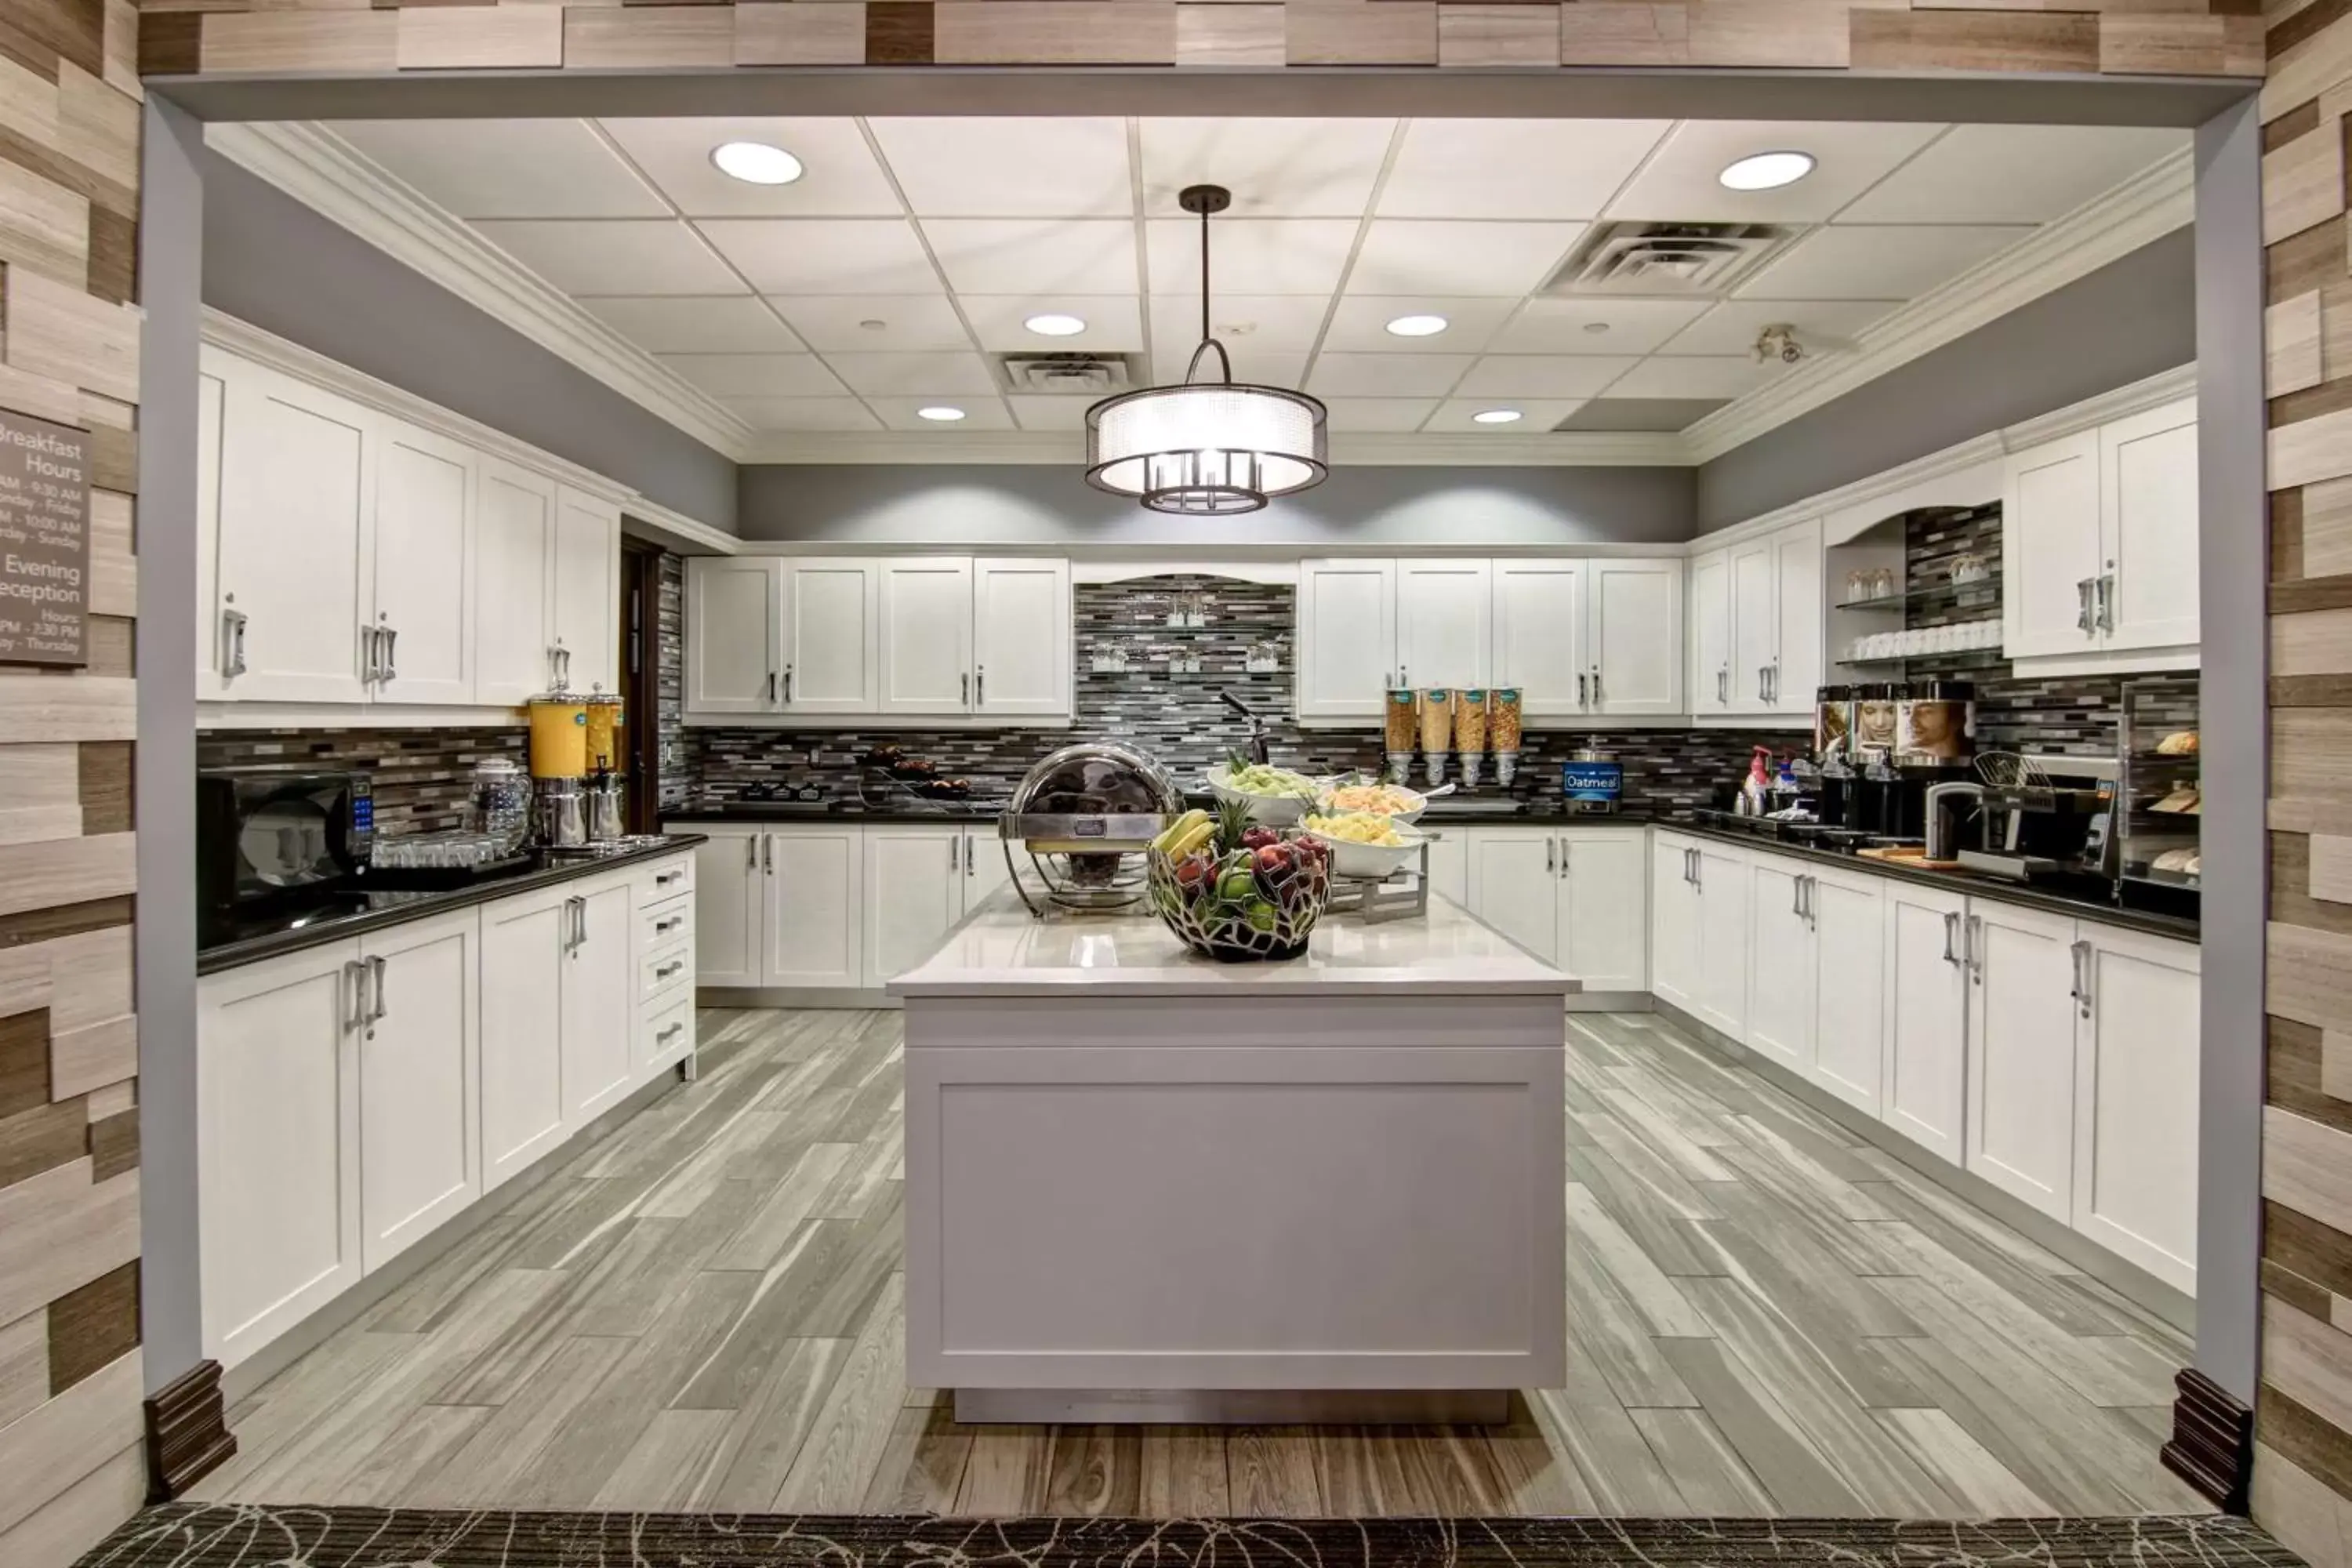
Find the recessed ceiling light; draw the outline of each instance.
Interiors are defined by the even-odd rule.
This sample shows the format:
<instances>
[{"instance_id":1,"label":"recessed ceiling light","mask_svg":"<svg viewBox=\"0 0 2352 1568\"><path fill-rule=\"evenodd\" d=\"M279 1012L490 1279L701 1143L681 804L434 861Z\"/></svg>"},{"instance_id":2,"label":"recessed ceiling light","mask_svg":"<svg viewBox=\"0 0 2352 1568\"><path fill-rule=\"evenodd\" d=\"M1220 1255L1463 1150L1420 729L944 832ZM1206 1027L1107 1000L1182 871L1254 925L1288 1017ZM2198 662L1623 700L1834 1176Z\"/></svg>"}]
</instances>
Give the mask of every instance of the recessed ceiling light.
<instances>
[{"instance_id":1,"label":"recessed ceiling light","mask_svg":"<svg viewBox=\"0 0 2352 1568\"><path fill-rule=\"evenodd\" d=\"M1402 316L1388 321L1385 329L1390 334L1408 338L1431 336L1445 331L1449 323L1444 316L1433 314L1417 314Z\"/></svg>"},{"instance_id":2,"label":"recessed ceiling light","mask_svg":"<svg viewBox=\"0 0 2352 1568\"><path fill-rule=\"evenodd\" d=\"M1585 323L1582 328L1583 331L1589 334L1603 334L1611 331L1611 323L1597 321Z\"/></svg>"},{"instance_id":3,"label":"recessed ceiling light","mask_svg":"<svg viewBox=\"0 0 2352 1568\"><path fill-rule=\"evenodd\" d=\"M1050 337L1065 337L1077 335L1085 331L1087 324L1083 319L1067 313L1048 312L1029 316L1023 324L1030 332Z\"/></svg>"},{"instance_id":4,"label":"recessed ceiling light","mask_svg":"<svg viewBox=\"0 0 2352 1568\"><path fill-rule=\"evenodd\" d=\"M861 330L877 331L887 330L887 321L877 318L863 319L857 323Z\"/></svg>"},{"instance_id":5,"label":"recessed ceiling light","mask_svg":"<svg viewBox=\"0 0 2352 1568\"><path fill-rule=\"evenodd\" d=\"M943 423L950 423L963 420L967 416L963 409L950 405L932 405L919 408L917 412L919 417L929 421Z\"/></svg>"},{"instance_id":6,"label":"recessed ceiling light","mask_svg":"<svg viewBox=\"0 0 2352 1568\"><path fill-rule=\"evenodd\" d=\"M1522 411L1512 408L1491 408L1476 412L1472 416L1473 422L1483 425L1505 425L1519 421L1523 417Z\"/></svg>"},{"instance_id":7,"label":"recessed ceiling light","mask_svg":"<svg viewBox=\"0 0 2352 1568\"><path fill-rule=\"evenodd\" d=\"M751 142L729 142L715 148L710 154L711 162L720 172L735 179L760 185L783 185L799 180L804 172L802 162L789 152L769 144Z\"/></svg>"},{"instance_id":8,"label":"recessed ceiling light","mask_svg":"<svg viewBox=\"0 0 2352 1568\"><path fill-rule=\"evenodd\" d=\"M1804 177L1814 169L1816 162L1812 155L1800 151L1773 151L1739 158L1726 167L1718 176L1720 184L1736 191L1762 191L1786 186Z\"/></svg>"}]
</instances>

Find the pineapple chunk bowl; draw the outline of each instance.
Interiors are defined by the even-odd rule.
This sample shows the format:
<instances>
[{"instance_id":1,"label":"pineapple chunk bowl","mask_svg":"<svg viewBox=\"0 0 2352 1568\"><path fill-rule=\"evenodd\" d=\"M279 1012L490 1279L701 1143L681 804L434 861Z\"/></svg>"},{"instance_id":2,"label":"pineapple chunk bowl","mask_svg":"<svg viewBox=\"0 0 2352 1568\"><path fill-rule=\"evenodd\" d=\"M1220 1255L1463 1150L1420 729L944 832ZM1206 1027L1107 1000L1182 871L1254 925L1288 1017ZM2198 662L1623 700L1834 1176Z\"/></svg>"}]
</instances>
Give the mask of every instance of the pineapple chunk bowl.
<instances>
[{"instance_id":1,"label":"pineapple chunk bowl","mask_svg":"<svg viewBox=\"0 0 2352 1568\"><path fill-rule=\"evenodd\" d=\"M1252 822L1271 826L1293 826L1310 810L1324 787L1324 782L1290 770L1252 763L1234 755L1223 767L1208 772L1203 783L1221 806L1236 802L1246 806Z\"/></svg>"},{"instance_id":2,"label":"pineapple chunk bowl","mask_svg":"<svg viewBox=\"0 0 2352 1568\"><path fill-rule=\"evenodd\" d=\"M1328 896L1331 852L1322 842L1290 829L1252 820L1247 801L1223 802L1216 813L1190 810L1171 824L1146 850L1148 895L1154 911L1189 950L1219 962L1284 961L1302 955Z\"/></svg>"},{"instance_id":3,"label":"pineapple chunk bowl","mask_svg":"<svg viewBox=\"0 0 2352 1568\"><path fill-rule=\"evenodd\" d=\"M1409 824L1378 812L1361 811L1327 815L1308 815L1302 825L1307 837L1328 847L1334 874L1352 879L1384 879L1399 869L1417 861L1429 835Z\"/></svg>"},{"instance_id":4,"label":"pineapple chunk bowl","mask_svg":"<svg viewBox=\"0 0 2352 1568\"><path fill-rule=\"evenodd\" d=\"M1413 823L1430 805L1430 797L1399 784L1351 776L1331 781L1320 794L1313 808L1314 816L1335 816L1366 814L1386 816L1401 824Z\"/></svg>"}]
</instances>

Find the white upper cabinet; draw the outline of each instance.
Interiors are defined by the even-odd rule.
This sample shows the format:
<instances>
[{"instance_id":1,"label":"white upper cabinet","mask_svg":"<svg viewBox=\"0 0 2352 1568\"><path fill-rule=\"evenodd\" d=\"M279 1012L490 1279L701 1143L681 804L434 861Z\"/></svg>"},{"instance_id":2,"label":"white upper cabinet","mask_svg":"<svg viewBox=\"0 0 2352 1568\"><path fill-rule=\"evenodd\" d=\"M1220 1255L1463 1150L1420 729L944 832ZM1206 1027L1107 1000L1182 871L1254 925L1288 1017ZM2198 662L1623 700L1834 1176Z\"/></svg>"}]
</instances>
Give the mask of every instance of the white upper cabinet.
<instances>
[{"instance_id":1,"label":"white upper cabinet","mask_svg":"<svg viewBox=\"0 0 2352 1568\"><path fill-rule=\"evenodd\" d=\"M238 364L226 380L224 397L216 608L227 647L223 671L223 694L245 700L356 704L368 697L362 632L373 620L373 562L367 550L374 474L370 413L346 399L260 367Z\"/></svg>"},{"instance_id":2,"label":"white upper cabinet","mask_svg":"<svg viewBox=\"0 0 2352 1568\"><path fill-rule=\"evenodd\" d=\"M203 358L198 384L198 489L196 500L197 535L196 694L199 700L215 700L225 696L223 673L234 651L232 627L223 612L219 584L222 512L224 406L226 397L226 369L217 357L208 352Z\"/></svg>"},{"instance_id":3,"label":"white upper cabinet","mask_svg":"<svg viewBox=\"0 0 2352 1568\"><path fill-rule=\"evenodd\" d=\"M2097 630L2094 599L2101 570L2098 433L2094 429L2009 456L2003 466L2003 649L2011 658L2090 651L2096 647Z\"/></svg>"},{"instance_id":4,"label":"white upper cabinet","mask_svg":"<svg viewBox=\"0 0 2352 1568\"><path fill-rule=\"evenodd\" d=\"M1492 635L1492 584L1490 563L1484 559L1400 560L1396 564L1396 685L1429 688L1484 688L1488 684Z\"/></svg>"},{"instance_id":5,"label":"white upper cabinet","mask_svg":"<svg viewBox=\"0 0 2352 1568\"><path fill-rule=\"evenodd\" d=\"M782 710L798 713L860 713L875 711L880 692L881 573L876 561L846 558L806 558L775 562L780 584L782 662L773 683ZM740 636L739 628L721 626L719 637ZM726 563L736 570L757 563L736 560Z\"/></svg>"},{"instance_id":6,"label":"white upper cabinet","mask_svg":"<svg viewBox=\"0 0 2352 1568\"><path fill-rule=\"evenodd\" d=\"M1733 711L1731 572L1728 554L1719 551L1690 559L1687 578L1689 665L1685 679L1691 710L1696 714L1722 714Z\"/></svg>"},{"instance_id":7,"label":"white upper cabinet","mask_svg":"<svg viewBox=\"0 0 2352 1568\"><path fill-rule=\"evenodd\" d=\"M478 491L476 641L478 651L476 701L487 704L516 705L548 690L553 683L557 663L548 603L556 542L556 484L545 476L493 458L481 462Z\"/></svg>"},{"instance_id":8,"label":"white upper cabinet","mask_svg":"<svg viewBox=\"0 0 2352 1568\"><path fill-rule=\"evenodd\" d=\"M1811 713L1822 669L1822 619L1821 527L1818 520L1807 520L1740 542L1727 551L1727 656L1717 662L1721 708L1697 710L1754 714ZM1701 651L1695 663L1708 663L1709 651ZM1711 635L1715 628L1702 626L1701 635Z\"/></svg>"},{"instance_id":9,"label":"white upper cabinet","mask_svg":"<svg viewBox=\"0 0 2352 1568\"><path fill-rule=\"evenodd\" d=\"M972 639L971 563L969 557L894 557L882 562L878 710L884 713L961 715L970 712Z\"/></svg>"},{"instance_id":10,"label":"white upper cabinet","mask_svg":"<svg viewBox=\"0 0 2352 1568\"><path fill-rule=\"evenodd\" d=\"M695 557L685 563L685 705L687 711L715 714L771 712L780 705L781 575L784 563L769 557Z\"/></svg>"},{"instance_id":11,"label":"white upper cabinet","mask_svg":"<svg viewBox=\"0 0 2352 1568\"><path fill-rule=\"evenodd\" d=\"M470 704L475 700L476 548L474 521L478 455L460 441L394 422L385 427L377 474L373 545L376 637L372 663L377 695L385 700L406 703Z\"/></svg>"},{"instance_id":12,"label":"white upper cabinet","mask_svg":"<svg viewBox=\"0 0 2352 1568\"><path fill-rule=\"evenodd\" d=\"M567 486L557 487L555 542L549 595L558 681L574 692L617 691L621 687L617 635L620 511L614 503Z\"/></svg>"},{"instance_id":13,"label":"white upper cabinet","mask_svg":"<svg viewBox=\"0 0 2352 1568\"><path fill-rule=\"evenodd\" d=\"M1031 716L1066 714L1072 710L1072 605L1067 560L1045 558L980 558L973 563L973 710L981 715Z\"/></svg>"},{"instance_id":14,"label":"white upper cabinet","mask_svg":"<svg viewBox=\"0 0 2352 1568\"><path fill-rule=\"evenodd\" d=\"M1758 713L1769 710L1768 682L1778 654L1777 560L1771 540L1759 537L1732 549L1729 555L1731 637L1728 711Z\"/></svg>"},{"instance_id":15,"label":"white upper cabinet","mask_svg":"<svg viewBox=\"0 0 2352 1568\"><path fill-rule=\"evenodd\" d=\"M1523 719L1583 717L1591 712L1586 619L1589 569L1612 564L1572 558L1498 559L1492 563L1494 654L1491 685L1520 690Z\"/></svg>"},{"instance_id":16,"label":"white upper cabinet","mask_svg":"<svg viewBox=\"0 0 2352 1568\"><path fill-rule=\"evenodd\" d=\"M1685 711L1683 677L1683 563L1680 560L1596 558L1585 563L1589 585L1588 612L1584 619L1589 712L1610 716L1671 715Z\"/></svg>"},{"instance_id":17,"label":"white upper cabinet","mask_svg":"<svg viewBox=\"0 0 2352 1568\"><path fill-rule=\"evenodd\" d=\"M1397 646L1396 563L1383 559L1302 560L1296 608L1296 706L1299 720L1381 720L1387 689L1396 684Z\"/></svg>"},{"instance_id":18,"label":"white upper cabinet","mask_svg":"<svg viewBox=\"0 0 2352 1568\"><path fill-rule=\"evenodd\" d=\"M2190 399L2105 426L2100 431L2100 532L2105 584L2099 607L2104 646L2111 651L2194 645L2200 638L2199 581L2199 480L2196 401Z\"/></svg>"}]
</instances>

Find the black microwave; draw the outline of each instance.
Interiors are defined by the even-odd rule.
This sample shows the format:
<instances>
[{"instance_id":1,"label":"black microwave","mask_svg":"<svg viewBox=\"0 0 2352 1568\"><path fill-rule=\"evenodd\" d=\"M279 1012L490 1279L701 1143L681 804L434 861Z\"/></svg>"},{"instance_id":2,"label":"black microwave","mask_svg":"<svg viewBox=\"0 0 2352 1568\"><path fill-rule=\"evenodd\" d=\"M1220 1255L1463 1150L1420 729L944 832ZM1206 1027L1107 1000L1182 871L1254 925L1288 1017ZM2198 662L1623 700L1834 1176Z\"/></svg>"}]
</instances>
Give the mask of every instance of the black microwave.
<instances>
[{"instance_id":1,"label":"black microwave","mask_svg":"<svg viewBox=\"0 0 2352 1568\"><path fill-rule=\"evenodd\" d=\"M370 861L374 827L372 786L367 774L347 772L289 773L253 769L200 770L197 778L197 883L199 900L210 912L223 913L346 890Z\"/></svg>"}]
</instances>

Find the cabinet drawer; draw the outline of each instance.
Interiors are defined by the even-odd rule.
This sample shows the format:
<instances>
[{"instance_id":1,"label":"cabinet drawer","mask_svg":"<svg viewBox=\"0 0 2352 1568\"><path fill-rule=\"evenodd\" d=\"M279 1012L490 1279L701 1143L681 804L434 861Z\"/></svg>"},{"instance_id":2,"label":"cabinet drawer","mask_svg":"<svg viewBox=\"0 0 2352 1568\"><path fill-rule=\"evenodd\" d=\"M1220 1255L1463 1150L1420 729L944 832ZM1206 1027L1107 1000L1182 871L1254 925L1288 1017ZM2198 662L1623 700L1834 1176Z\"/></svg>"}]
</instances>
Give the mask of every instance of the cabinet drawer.
<instances>
[{"instance_id":1,"label":"cabinet drawer","mask_svg":"<svg viewBox=\"0 0 2352 1568\"><path fill-rule=\"evenodd\" d=\"M690 995L694 982L694 959L691 941L663 946L642 958L638 995L642 1005L649 1006L682 988Z\"/></svg>"},{"instance_id":2,"label":"cabinet drawer","mask_svg":"<svg viewBox=\"0 0 2352 1568\"><path fill-rule=\"evenodd\" d=\"M683 942L690 942L694 933L694 902L688 893L639 910L638 951L648 952Z\"/></svg>"},{"instance_id":3,"label":"cabinet drawer","mask_svg":"<svg viewBox=\"0 0 2352 1568\"><path fill-rule=\"evenodd\" d=\"M692 892L695 885L694 872L695 859L691 854L682 854L676 858L658 861L638 872L639 900L644 905Z\"/></svg>"},{"instance_id":4,"label":"cabinet drawer","mask_svg":"<svg viewBox=\"0 0 2352 1568\"><path fill-rule=\"evenodd\" d=\"M648 1009L642 1021L644 1059L649 1070L670 1066L688 1056L696 1045L696 1012L691 990L680 993L656 1009Z\"/></svg>"}]
</instances>

